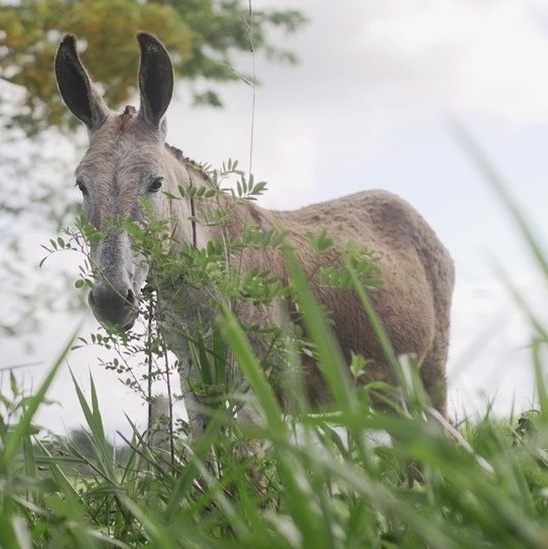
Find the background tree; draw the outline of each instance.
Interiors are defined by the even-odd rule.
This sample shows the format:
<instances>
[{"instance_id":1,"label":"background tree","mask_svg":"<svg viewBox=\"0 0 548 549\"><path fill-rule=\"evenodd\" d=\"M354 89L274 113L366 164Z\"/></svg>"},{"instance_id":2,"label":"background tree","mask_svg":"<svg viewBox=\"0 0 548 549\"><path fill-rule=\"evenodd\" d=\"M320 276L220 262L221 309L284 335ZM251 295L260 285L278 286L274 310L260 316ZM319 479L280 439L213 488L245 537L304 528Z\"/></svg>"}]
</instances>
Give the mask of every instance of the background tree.
<instances>
[{"instance_id":1,"label":"background tree","mask_svg":"<svg viewBox=\"0 0 548 549\"><path fill-rule=\"evenodd\" d=\"M252 42L254 52L262 52L272 59L294 62L296 57L292 53L268 41L268 31L274 29L294 33L305 21L304 15L292 10L259 10L250 12L250 4L244 0L107 0L85 0L77 2L70 0L21 0L16 3L6 0L0 0L2 12L2 27L0 31L0 78L23 87L26 91L22 106L5 121L6 126L17 125L30 136L50 126L65 127L74 121L61 103L55 88L52 67L52 60L60 38L67 32L76 33L90 48L85 54L85 62L96 81L106 83L105 98L108 104L114 107L126 102L136 89L135 68L138 62L138 50L135 46L135 32L141 29L157 34L172 54L176 74L181 78L195 80L200 77L210 81L223 82L237 79L239 74L234 61L238 52L249 51ZM194 93L195 102L221 106L219 93L206 87Z\"/></svg>"}]
</instances>

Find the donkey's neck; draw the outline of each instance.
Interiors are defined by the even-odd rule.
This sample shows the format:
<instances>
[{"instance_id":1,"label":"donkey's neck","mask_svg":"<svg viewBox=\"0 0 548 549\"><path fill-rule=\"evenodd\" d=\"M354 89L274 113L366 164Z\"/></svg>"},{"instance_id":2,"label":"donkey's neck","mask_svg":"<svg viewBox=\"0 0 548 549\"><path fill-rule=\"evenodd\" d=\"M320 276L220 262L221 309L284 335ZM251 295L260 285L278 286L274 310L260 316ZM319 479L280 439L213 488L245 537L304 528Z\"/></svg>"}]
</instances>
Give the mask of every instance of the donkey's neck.
<instances>
[{"instance_id":1,"label":"donkey's neck","mask_svg":"<svg viewBox=\"0 0 548 549\"><path fill-rule=\"evenodd\" d=\"M235 198L218 190L206 174L177 148L166 145L171 157L176 160L174 188L169 191L176 196L180 195L179 187L183 187L187 191L189 196L179 199L171 200L171 215L177 219L177 223L173 233L174 240L180 242L184 241L191 242L199 248L204 248L210 240L232 238L238 239L247 224L254 224L260 230L272 230L272 223L268 212L249 201ZM216 195L211 197L195 196L203 188L217 190Z\"/></svg>"}]
</instances>

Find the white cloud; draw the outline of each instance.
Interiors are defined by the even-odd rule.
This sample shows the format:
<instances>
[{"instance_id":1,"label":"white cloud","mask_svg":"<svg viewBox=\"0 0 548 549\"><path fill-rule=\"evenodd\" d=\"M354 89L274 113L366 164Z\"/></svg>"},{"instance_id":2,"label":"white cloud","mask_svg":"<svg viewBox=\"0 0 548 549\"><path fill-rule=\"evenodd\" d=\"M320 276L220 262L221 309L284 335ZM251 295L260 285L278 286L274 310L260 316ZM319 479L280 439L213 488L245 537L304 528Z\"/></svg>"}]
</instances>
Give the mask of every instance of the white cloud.
<instances>
[{"instance_id":1,"label":"white cloud","mask_svg":"<svg viewBox=\"0 0 548 549\"><path fill-rule=\"evenodd\" d=\"M263 67L271 94L290 89L295 91L294 106L317 109L328 104L330 109L346 109L349 103L365 108L375 106L398 112L424 110L432 112L440 108L481 110L517 122L548 118L548 71L544 70L548 52L547 19L548 3L544 1L501 0L489 1L456 0L441 2L421 0L385 0L381 3L370 0L348 0L341 6L330 3L302 2L299 6L311 17L311 27L287 42L301 55L302 65L292 72L285 70L283 79L277 78L282 70Z\"/></svg>"},{"instance_id":2,"label":"white cloud","mask_svg":"<svg viewBox=\"0 0 548 549\"><path fill-rule=\"evenodd\" d=\"M519 0L451 0L443 2L420 0L397 1L347 0L342 5L305 0L295 6L309 15L311 24L283 44L298 53L302 62L295 67L278 66L257 59L257 75L264 83L257 91L254 160L255 175L269 182L268 205L285 208L357 191L364 186L386 186L387 170L381 179L366 178L384 162L402 162L390 156L397 145L404 162L412 161L401 146L406 138L417 159L433 144L431 173L455 170L454 154L440 146L456 148L444 134L443 116L448 110L467 121L490 118L506 130L516 124L529 129L531 122L548 124L548 71L541 70L548 56L548 37L542 17L548 17L548 1L526 2ZM169 114L171 141L185 144L185 151L216 165L228 157L238 158L245 168L248 156L251 101L249 88L242 84L223 91L228 109L221 111L183 109L174 105ZM427 177L407 197L436 189ZM390 189L400 193L408 191L403 182ZM185 86L179 85L178 98L185 97ZM253 2L257 8L272 2ZM242 58L241 63L249 66L250 59ZM341 178L334 187L333 175ZM438 181L449 179L444 173ZM422 141L426 150L418 150ZM339 166L332 174L334 162Z\"/></svg>"}]
</instances>

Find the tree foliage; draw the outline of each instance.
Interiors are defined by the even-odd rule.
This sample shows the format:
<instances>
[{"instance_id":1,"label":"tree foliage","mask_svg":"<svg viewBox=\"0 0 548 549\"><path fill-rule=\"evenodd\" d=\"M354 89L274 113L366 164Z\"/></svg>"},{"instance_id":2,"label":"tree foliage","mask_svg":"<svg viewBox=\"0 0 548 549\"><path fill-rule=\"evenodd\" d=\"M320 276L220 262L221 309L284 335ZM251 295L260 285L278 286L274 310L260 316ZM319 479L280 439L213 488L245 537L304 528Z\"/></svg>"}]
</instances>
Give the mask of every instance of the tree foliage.
<instances>
[{"instance_id":1,"label":"tree foliage","mask_svg":"<svg viewBox=\"0 0 548 549\"><path fill-rule=\"evenodd\" d=\"M177 77L193 80L200 78L220 82L240 78L233 62L238 52L253 50L265 53L270 59L295 61L292 53L271 43L268 36L269 30L277 29L286 33L296 31L305 21L303 15L293 10L264 10L250 11L250 4L244 0L102 0L21 0L17 2L1 0L2 22L0 29L0 78L25 88L26 92L22 107L10 115L4 124L22 127L29 136L49 126L65 128L72 123L56 92L52 66L54 54L60 38L67 32L75 33L82 41L85 62L96 82L109 84L104 89L106 102L114 107L128 101L136 86L135 68L138 62L138 52L134 35L138 29L155 33L165 44L172 56ZM221 106L220 96L212 88L193 93L196 102Z\"/></svg>"}]
</instances>

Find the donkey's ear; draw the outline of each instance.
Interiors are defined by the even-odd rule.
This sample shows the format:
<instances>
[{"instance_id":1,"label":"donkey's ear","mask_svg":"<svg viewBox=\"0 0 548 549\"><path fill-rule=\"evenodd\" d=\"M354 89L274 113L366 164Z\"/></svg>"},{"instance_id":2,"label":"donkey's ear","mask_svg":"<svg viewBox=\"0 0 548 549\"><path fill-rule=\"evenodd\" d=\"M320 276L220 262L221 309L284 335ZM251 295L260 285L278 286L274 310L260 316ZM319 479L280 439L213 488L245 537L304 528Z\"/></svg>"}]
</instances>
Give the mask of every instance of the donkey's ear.
<instances>
[{"instance_id":1,"label":"donkey's ear","mask_svg":"<svg viewBox=\"0 0 548 549\"><path fill-rule=\"evenodd\" d=\"M167 51L160 41L151 34L141 32L136 35L141 49L141 62L139 70L140 105L139 117L159 129L161 125L162 118L172 98L173 86L173 68Z\"/></svg>"},{"instance_id":2,"label":"donkey's ear","mask_svg":"<svg viewBox=\"0 0 548 549\"><path fill-rule=\"evenodd\" d=\"M92 83L78 55L76 48L76 36L67 33L60 44L55 57L55 73L59 91L65 103L71 112L92 131L101 125L108 116L110 111Z\"/></svg>"}]
</instances>

